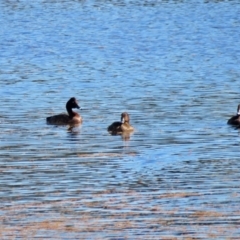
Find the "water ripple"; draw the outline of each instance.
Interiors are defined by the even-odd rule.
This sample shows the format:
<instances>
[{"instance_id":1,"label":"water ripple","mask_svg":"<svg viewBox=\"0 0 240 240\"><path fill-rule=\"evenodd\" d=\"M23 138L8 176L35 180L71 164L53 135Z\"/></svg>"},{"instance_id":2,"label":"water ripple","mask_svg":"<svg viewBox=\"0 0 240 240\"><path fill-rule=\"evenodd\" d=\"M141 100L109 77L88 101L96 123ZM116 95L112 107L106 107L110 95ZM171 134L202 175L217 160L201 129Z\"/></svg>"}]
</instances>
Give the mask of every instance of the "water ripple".
<instances>
[{"instance_id":1,"label":"water ripple","mask_svg":"<svg viewBox=\"0 0 240 240\"><path fill-rule=\"evenodd\" d=\"M227 118L235 114L239 93L236 87L240 73L237 64L240 58L239 45L239 5L237 1L126 1L61 1L23 1L0 1L2 12L1 24L0 83L0 92L2 99L0 118L0 160L1 238L72 239L120 239L131 238L144 239L221 238L236 239L239 235L239 130L226 125ZM73 96L77 98L82 109L77 111L83 116L83 123L81 127L55 126L46 125L46 117L65 111L66 101ZM109 124L120 119L120 115L124 110L129 113L135 132L128 136L112 136L106 131Z\"/></svg>"}]
</instances>

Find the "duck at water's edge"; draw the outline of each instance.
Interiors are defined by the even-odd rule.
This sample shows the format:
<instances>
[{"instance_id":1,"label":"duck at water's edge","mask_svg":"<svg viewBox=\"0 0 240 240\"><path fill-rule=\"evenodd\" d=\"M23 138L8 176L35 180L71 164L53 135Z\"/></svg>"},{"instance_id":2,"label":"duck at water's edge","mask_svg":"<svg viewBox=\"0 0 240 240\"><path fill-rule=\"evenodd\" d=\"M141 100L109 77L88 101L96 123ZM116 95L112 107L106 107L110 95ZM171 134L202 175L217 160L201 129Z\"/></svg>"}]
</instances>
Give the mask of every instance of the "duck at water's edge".
<instances>
[{"instance_id":1,"label":"duck at water's edge","mask_svg":"<svg viewBox=\"0 0 240 240\"><path fill-rule=\"evenodd\" d=\"M82 123L82 118L78 113L73 111L72 109L75 108L81 109L80 108L77 102L76 98L72 97L72 99L71 97L67 103L66 102L66 107L68 114L64 114L66 113L56 115L49 117L46 118L47 124L58 125L78 124Z\"/></svg>"},{"instance_id":2,"label":"duck at water's edge","mask_svg":"<svg viewBox=\"0 0 240 240\"><path fill-rule=\"evenodd\" d=\"M237 110L237 114L236 115L231 117L228 121L227 123L231 125L235 125L236 126L240 125L240 105L239 103Z\"/></svg>"},{"instance_id":3,"label":"duck at water's edge","mask_svg":"<svg viewBox=\"0 0 240 240\"><path fill-rule=\"evenodd\" d=\"M108 127L108 131L113 134L121 134L125 132L130 132L134 131L134 129L130 124L130 118L128 113L125 112L121 114L121 122L114 122Z\"/></svg>"}]
</instances>

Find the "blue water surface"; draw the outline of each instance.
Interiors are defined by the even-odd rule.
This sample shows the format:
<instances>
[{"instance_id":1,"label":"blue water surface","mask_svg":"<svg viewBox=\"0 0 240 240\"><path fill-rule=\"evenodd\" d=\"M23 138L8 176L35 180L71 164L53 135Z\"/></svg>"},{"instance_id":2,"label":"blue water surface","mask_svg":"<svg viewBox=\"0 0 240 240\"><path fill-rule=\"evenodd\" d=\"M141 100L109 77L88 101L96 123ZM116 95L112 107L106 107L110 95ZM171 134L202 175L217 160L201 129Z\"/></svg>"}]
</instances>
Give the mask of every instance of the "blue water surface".
<instances>
[{"instance_id":1,"label":"blue water surface","mask_svg":"<svg viewBox=\"0 0 240 240\"><path fill-rule=\"evenodd\" d=\"M173 191L196 192L202 195L189 201L181 200L177 203L173 201L159 202L155 199L141 204L145 207L157 204L169 209L197 207L194 211L214 210L226 213L228 219L239 205L239 131L226 124L228 118L235 114L239 103L240 21L239 15L240 7L238 1L146 1L48 0L18 0L0 1L0 90L1 100L0 127L0 198L3 207L11 207L20 204L31 204L48 203L52 201L65 201L73 197L80 201L82 195L89 196L99 191L134 191L145 194L165 194ZM70 129L66 126L47 126L45 118L65 111L66 101L73 96L77 98L82 109L77 111L81 114L84 120L81 126ZM128 112L135 131L128 139L121 136L111 136L107 131L107 127L114 121L118 121L123 110ZM198 228L188 232L189 236L206 237L205 232L220 236L237 237L240 233L235 226L239 216L226 222L212 221L213 227L230 228L232 234ZM140 232L143 239L150 234L148 226L141 226L132 231L122 230L122 234L131 238ZM68 239L82 236L80 232L75 235L65 231L60 237ZM173 237L180 236L173 223L173 228L165 233ZM96 236L107 238L121 236L116 233L104 233ZM158 224L152 237L161 235ZM52 236L48 231L35 236ZM60 213L50 207L53 215ZM73 213L66 213L66 217L71 218ZM2 208L2 217L8 215ZM14 222L8 221L5 226L10 226ZM197 222L200 227L206 223ZM30 217L25 224L32 222ZM185 219L191 221L186 214ZM22 220L16 220L20 225Z\"/></svg>"}]
</instances>

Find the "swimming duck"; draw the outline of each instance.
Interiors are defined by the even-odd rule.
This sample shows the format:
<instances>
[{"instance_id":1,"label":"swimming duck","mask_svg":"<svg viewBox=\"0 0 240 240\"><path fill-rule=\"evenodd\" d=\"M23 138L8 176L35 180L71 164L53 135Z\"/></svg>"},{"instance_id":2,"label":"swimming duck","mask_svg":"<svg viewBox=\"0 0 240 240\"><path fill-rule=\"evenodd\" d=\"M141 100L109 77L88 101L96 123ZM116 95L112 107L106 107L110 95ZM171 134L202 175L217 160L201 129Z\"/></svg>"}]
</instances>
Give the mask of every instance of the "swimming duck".
<instances>
[{"instance_id":1,"label":"swimming duck","mask_svg":"<svg viewBox=\"0 0 240 240\"><path fill-rule=\"evenodd\" d=\"M134 128L130 125L129 121L130 123L130 118L128 113L127 112L123 112L121 115L121 122L114 122L108 127L108 131L112 133L113 134L120 134L124 132L130 132L134 131Z\"/></svg>"},{"instance_id":2,"label":"swimming duck","mask_svg":"<svg viewBox=\"0 0 240 240\"><path fill-rule=\"evenodd\" d=\"M82 117L71 109L76 108L80 109L80 108L77 102L76 98L72 97L73 98L70 98L66 104L66 107L68 114L65 113L56 115L49 117L46 118L47 124L59 125L78 124L82 122Z\"/></svg>"},{"instance_id":3,"label":"swimming duck","mask_svg":"<svg viewBox=\"0 0 240 240\"><path fill-rule=\"evenodd\" d=\"M240 105L239 103L237 110L237 114L229 119L227 123L233 125L240 125Z\"/></svg>"}]
</instances>

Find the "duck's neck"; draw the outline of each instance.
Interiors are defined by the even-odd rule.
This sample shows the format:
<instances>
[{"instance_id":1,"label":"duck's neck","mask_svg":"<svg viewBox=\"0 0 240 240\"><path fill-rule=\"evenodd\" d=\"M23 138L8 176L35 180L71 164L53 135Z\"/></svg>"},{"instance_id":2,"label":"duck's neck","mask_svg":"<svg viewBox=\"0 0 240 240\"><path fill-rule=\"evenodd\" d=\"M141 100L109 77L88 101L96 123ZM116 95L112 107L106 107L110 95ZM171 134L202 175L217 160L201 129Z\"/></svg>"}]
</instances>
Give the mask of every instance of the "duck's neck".
<instances>
[{"instance_id":1,"label":"duck's neck","mask_svg":"<svg viewBox=\"0 0 240 240\"><path fill-rule=\"evenodd\" d=\"M72 108L67 106L66 108L68 113L69 117L72 118L74 117L76 113L72 110Z\"/></svg>"}]
</instances>

